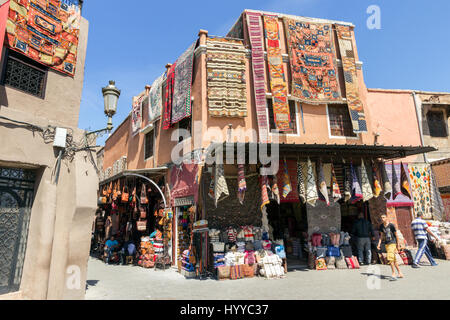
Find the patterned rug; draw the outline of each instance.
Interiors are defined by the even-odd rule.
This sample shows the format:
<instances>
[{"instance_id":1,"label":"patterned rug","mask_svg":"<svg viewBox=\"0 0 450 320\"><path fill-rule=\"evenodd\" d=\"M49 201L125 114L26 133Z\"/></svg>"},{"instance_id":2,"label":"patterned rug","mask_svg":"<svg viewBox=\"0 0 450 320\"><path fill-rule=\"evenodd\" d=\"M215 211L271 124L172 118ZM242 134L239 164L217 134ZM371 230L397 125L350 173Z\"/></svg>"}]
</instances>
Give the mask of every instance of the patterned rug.
<instances>
[{"instance_id":1,"label":"patterned rug","mask_svg":"<svg viewBox=\"0 0 450 320\"><path fill-rule=\"evenodd\" d=\"M245 76L245 48L242 41L219 38L207 38L207 45L206 61L207 69L207 90L209 115L213 116L228 117L247 117L247 106Z\"/></svg>"},{"instance_id":2,"label":"patterned rug","mask_svg":"<svg viewBox=\"0 0 450 320\"><path fill-rule=\"evenodd\" d=\"M350 26L336 25L336 29L343 68L346 92L346 97L352 123L354 133L367 132L367 123L366 123L363 105L359 93L359 86L357 76L355 56L352 41Z\"/></svg>"},{"instance_id":3,"label":"patterned rug","mask_svg":"<svg viewBox=\"0 0 450 320\"><path fill-rule=\"evenodd\" d=\"M416 215L419 211L423 214L422 219L432 219L431 203L430 194L430 181L429 166L425 164L417 164L415 165L409 165L409 175L411 183L412 189L412 193L414 204L414 210Z\"/></svg>"},{"instance_id":4,"label":"patterned rug","mask_svg":"<svg viewBox=\"0 0 450 320\"><path fill-rule=\"evenodd\" d=\"M332 25L306 22L288 18L284 18L285 28L287 35L292 77L292 95L307 103L342 103L342 99L337 76L336 60L336 56L333 39Z\"/></svg>"},{"instance_id":5,"label":"patterned rug","mask_svg":"<svg viewBox=\"0 0 450 320\"><path fill-rule=\"evenodd\" d=\"M362 158L362 162L360 170L361 172L361 188L363 196L363 201L369 201L374 196L373 193L371 184L368 172L364 163L364 161Z\"/></svg>"},{"instance_id":6,"label":"patterned rug","mask_svg":"<svg viewBox=\"0 0 450 320\"><path fill-rule=\"evenodd\" d=\"M172 125L187 117L190 117L192 112L191 107L191 89L194 58L194 51L196 43L195 41L176 61L175 74L175 78L172 109L171 124Z\"/></svg>"},{"instance_id":7,"label":"patterned rug","mask_svg":"<svg viewBox=\"0 0 450 320\"><path fill-rule=\"evenodd\" d=\"M175 75L175 71L176 63L174 63L170 68L167 73L166 83L165 98L165 102L163 118L163 129L168 130L171 126L172 111L173 99L174 87Z\"/></svg>"},{"instance_id":8,"label":"patterned rug","mask_svg":"<svg viewBox=\"0 0 450 320\"><path fill-rule=\"evenodd\" d=\"M317 200L319 199L316 180L314 173L315 171L315 164L313 168L313 164L308 156L307 165L305 166L306 172L306 195L307 203L313 206L315 205Z\"/></svg>"},{"instance_id":9,"label":"patterned rug","mask_svg":"<svg viewBox=\"0 0 450 320\"><path fill-rule=\"evenodd\" d=\"M283 66L283 61L279 41L280 41L279 32L278 17L276 16L264 15L265 36L267 49L267 57L269 69L270 83L272 95L274 119L276 129L280 131L290 131L290 117L287 86Z\"/></svg>"},{"instance_id":10,"label":"patterned rug","mask_svg":"<svg viewBox=\"0 0 450 320\"><path fill-rule=\"evenodd\" d=\"M387 207L411 206L414 206L414 202L409 198L404 195L400 192L395 199L393 198L394 192L394 188L392 188L392 192L390 193L390 197L387 201ZM395 172L395 176L393 176L392 164L390 163L385 163L384 165L388 181L391 186L393 186L395 181L400 181L400 176L401 172L400 168L400 164L394 164ZM407 163L402 165L407 166Z\"/></svg>"},{"instance_id":11,"label":"patterned rug","mask_svg":"<svg viewBox=\"0 0 450 320\"><path fill-rule=\"evenodd\" d=\"M131 131L133 138L140 131L142 123L142 104L144 97L144 95L138 95L140 96L135 96L134 95L132 104L131 123Z\"/></svg>"},{"instance_id":12,"label":"patterned rug","mask_svg":"<svg viewBox=\"0 0 450 320\"><path fill-rule=\"evenodd\" d=\"M322 201L318 201L314 207L307 202L306 209L307 213L308 231L308 235L318 232L318 233L339 232L341 228L341 208L339 203L331 202L329 206L324 202Z\"/></svg>"},{"instance_id":13,"label":"patterned rug","mask_svg":"<svg viewBox=\"0 0 450 320\"><path fill-rule=\"evenodd\" d=\"M154 81L152 85L150 90L148 100L149 98L148 111L148 117L149 123L153 122L158 119L161 115L162 109L162 85L166 79L165 78L165 74L163 74Z\"/></svg>"},{"instance_id":14,"label":"patterned rug","mask_svg":"<svg viewBox=\"0 0 450 320\"><path fill-rule=\"evenodd\" d=\"M13 50L25 55L34 60L60 72L67 74L73 77L75 73L77 54L81 15L78 0L66 0L62 1L52 0L10 0L9 16L6 25L6 30L7 34L6 45Z\"/></svg>"},{"instance_id":15,"label":"patterned rug","mask_svg":"<svg viewBox=\"0 0 450 320\"><path fill-rule=\"evenodd\" d=\"M286 164L288 176L286 178L285 170L285 166L284 161L280 159L279 166L279 170L277 174L277 180L281 193L289 191L285 198L282 194L279 201L282 203L295 202L299 202L299 198L297 190L298 189L297 176L297 162L294 160L289 160L291 159L286 160Z\"/></svg>"},{"instance_id":16,"label":"patterned rug","mask_svg":"<svg viewBox=\"0 0 450 320\"><path fill-rule=\"evenodd\" d=\"M265 71L264 67L265 63L264 57L263 38L261 15L260 13L250 12L246 12L249 36L252 49L251 49L254 85L256 110L259 134L259 142L264 143L268 143L268 125L266 113L265 79Z\"/></svg>"}]
</instances>

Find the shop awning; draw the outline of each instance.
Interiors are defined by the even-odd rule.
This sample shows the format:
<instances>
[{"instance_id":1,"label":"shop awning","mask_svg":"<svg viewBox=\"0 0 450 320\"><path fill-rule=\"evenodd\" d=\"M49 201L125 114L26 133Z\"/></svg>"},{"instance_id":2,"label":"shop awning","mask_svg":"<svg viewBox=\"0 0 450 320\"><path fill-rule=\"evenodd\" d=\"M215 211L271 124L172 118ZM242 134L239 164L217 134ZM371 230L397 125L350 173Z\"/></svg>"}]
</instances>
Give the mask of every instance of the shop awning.
<instances>
[{"instance_id":1,"label":"shop awning","mask_svg":"<svg viewBox=\"0 0 450 320\"><path fill-rule=\"evenodd\" d=\"M153 176L158 176L162 175L166 173L168 169L169 168L164 166L162 167L153 168L139 169L135 169L125 170L113 176L102 181L100 181L100 185L103 185L120 178L126 177L126 174L137 174Z\"/></svg>"},{"instance_id":2,"label":"shop awning","mask_svg":"<svg viewBox=\"0 0 450 320\"><path fill-rule=\"evenodd\" d=\"M280 154L286 157L310 157L312 161L315 158L321 158L325 161L332 158L336 160L343 158L346 159L357 159L362 157L367 158L380 158L386 160L400 159L409 156L436 151L436 148L428 146L390 146L378 145L356 144L288 144L282 143L276 145L279 149ZM263 145L258 143L223 143L224 151L229 146L234 147L235 155L239 147L244 146L246 155L251 150L258 150L257 147ZM269 143L267 148L270 155L271 146ZM210 148L215 149L211 145Z\"/></svg>"}]
</instances>

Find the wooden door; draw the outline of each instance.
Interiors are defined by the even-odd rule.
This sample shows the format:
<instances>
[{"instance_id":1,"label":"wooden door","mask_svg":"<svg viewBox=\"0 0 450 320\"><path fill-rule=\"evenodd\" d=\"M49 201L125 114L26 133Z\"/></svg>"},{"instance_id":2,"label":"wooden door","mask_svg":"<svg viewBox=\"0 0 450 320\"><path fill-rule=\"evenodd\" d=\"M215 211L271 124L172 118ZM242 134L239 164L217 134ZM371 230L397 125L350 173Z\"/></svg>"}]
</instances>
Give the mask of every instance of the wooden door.
<instances>
[{"instance_id":1,"label":"wooden door","mask_svg":"<svg viewBox=\"0 0 450 320\"><path fill-rule=\"evenodd\" d=\"M412 232L411 225L412 219L411 212L411 208L409 207L397 207L396 210L397 220L397 224L399 229L403 235L406 241L408 246L414 246L415 244L413 230Z\"/></svg>"}]
</instances>

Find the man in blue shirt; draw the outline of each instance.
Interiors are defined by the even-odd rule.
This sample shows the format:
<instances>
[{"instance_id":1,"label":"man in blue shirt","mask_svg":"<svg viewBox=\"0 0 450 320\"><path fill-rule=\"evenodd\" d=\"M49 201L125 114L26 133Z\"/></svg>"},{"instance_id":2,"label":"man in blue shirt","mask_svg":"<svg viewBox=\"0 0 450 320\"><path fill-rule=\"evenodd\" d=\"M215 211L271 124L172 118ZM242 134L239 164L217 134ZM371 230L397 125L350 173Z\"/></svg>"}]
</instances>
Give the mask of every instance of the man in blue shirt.
<instances>
[{"instance_id":1,"label":"man in blue shirt","mask_svg":"<svg viewBox=\"0 0 450 320\"><path fill-rule=\"evenodd\" d=\"M111 236L110 239L107 240L105 244L105 248L104 248L106 256L106 264L108 264L110 260L112 254L119 246L119 244L117 240L115 240L114 236Z\"/></svg>"},{"instance_id":2,"label":"man in blue shirt","mask_svg":"<svg viewBox=\"0 0 450 320\"><path fill-rule=\"evenodd\" d=\"M415 238L418 244L418 250L413 262L412 267L415 268L419 268L419 263L424 253L433 267L437 265L437 264L434 260L431 253L427 243L428 243L428 233L438 241L438 238L429 228L427 223L422 219L422 213L418 211L416 219L412 221L411 226L414 233Z\"/></svg>"}]
</instances>

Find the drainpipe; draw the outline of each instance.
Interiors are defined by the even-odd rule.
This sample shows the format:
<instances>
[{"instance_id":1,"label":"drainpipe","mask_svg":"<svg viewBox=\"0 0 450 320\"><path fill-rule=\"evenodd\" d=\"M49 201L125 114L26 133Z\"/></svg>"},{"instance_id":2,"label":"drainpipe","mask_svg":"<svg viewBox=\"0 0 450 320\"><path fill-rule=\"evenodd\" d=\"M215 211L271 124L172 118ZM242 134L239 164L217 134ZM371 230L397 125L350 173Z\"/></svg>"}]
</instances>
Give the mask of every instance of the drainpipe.
<instances>
[{"instance_id":1,"label":"drainpipe","mask_svg":"<svg viewBox=\"0 0 450 320\"><path fill-rule=\"evenodd\" d=\"M422 125L422 119L421 114L422 110L422 103L419 103L419 99L415 91L412 91L412 94L415 107L416 115L417 120L419 129L420 137L422 146L424 146L424 141ZM427 164L429 164L429 162L426 154L424 152L423 154L424 162Z\"/></svg>"}]
</instances>

